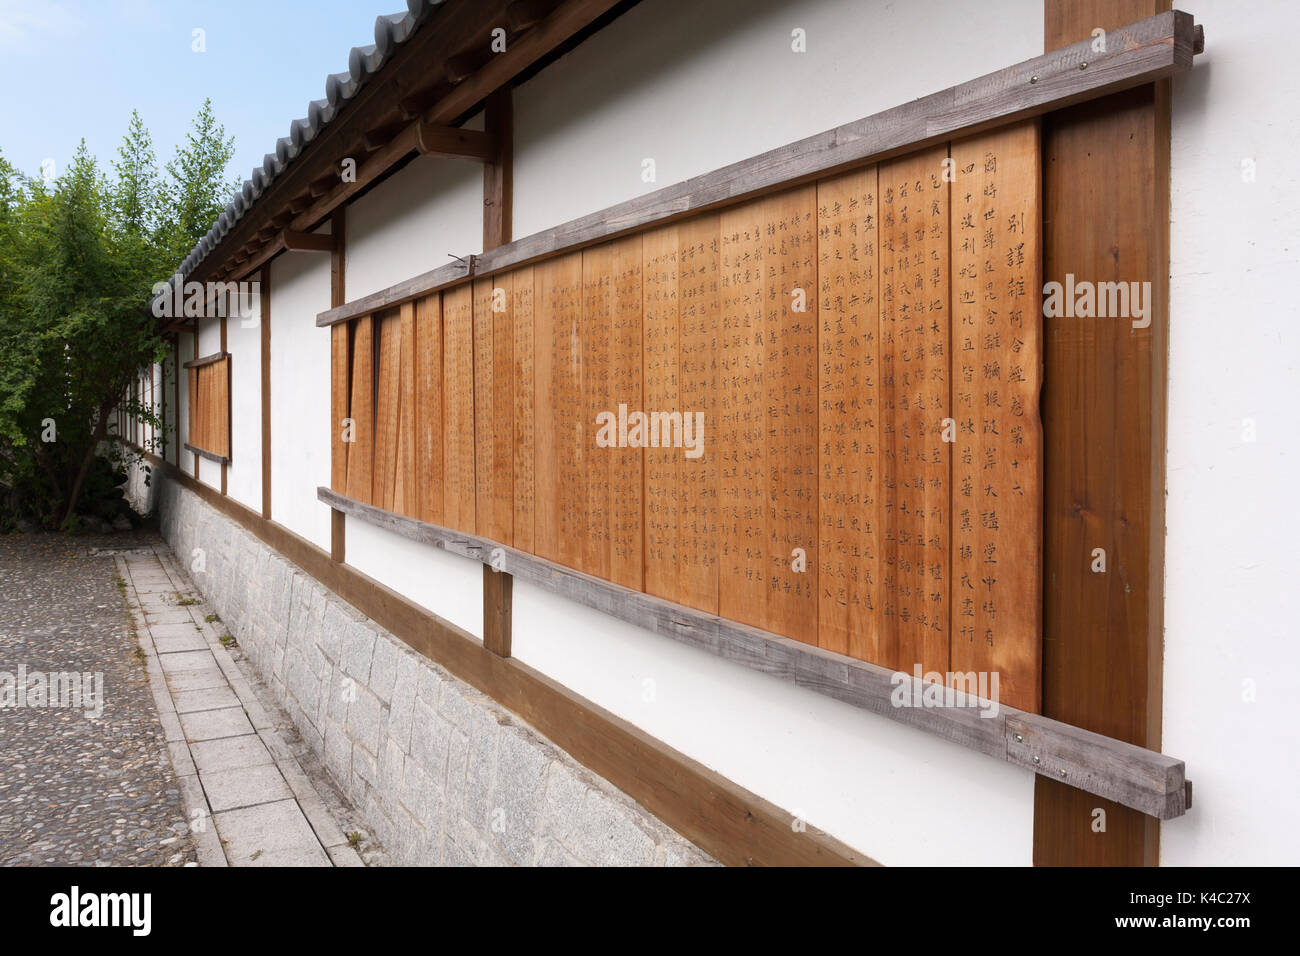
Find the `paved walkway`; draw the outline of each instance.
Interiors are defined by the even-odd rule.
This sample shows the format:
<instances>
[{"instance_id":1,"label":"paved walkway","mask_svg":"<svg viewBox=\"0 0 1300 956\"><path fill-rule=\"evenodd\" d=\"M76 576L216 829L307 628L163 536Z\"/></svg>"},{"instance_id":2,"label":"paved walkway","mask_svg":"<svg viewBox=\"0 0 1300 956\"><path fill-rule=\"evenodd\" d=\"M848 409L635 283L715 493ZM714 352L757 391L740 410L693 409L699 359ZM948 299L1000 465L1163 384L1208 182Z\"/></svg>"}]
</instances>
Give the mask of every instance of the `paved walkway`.
<instances>
[{"instance_id":1,"label":"paved walkway","mask_svg":"<svg viewBox=\"0 0 1300 956\"><path fill-rule=\"evenodd\" d=\"M58 535L0 534L0 865L97 865L154 866L181 865L196 859L187 818L146 675L117 584L114 557L96 546L130 546L133 535L74 537Z\"/></svg>"},{"instance_id":2,"label":"paved walkway","mask_svg":"<svg viewBox=\"0 0 1300 956\"><path fill-rule=\"evenodd\" d=\"M287 742L289 723L259 696L251 680L241 671L226 644L234 644L161 541L151 548L123 553L117 559L146 659L145 665L197 849L200 866L365 866L338 821L349 813L324 785L318 790Z\"/></svg>"}]
</instances>

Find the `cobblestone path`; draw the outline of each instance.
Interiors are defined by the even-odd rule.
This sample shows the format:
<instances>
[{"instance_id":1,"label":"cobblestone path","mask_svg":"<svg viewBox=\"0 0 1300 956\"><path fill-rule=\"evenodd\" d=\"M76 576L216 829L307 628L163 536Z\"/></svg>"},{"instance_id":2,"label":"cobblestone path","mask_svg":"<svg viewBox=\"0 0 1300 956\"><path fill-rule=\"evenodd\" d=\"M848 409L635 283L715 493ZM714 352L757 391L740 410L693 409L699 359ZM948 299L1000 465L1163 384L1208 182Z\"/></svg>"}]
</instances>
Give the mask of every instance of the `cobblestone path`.
<instances>
[{"instance_id":1,"label":"cobblestone path","mask_svg":"<svg viewBox=\"0 0 1300 956\"><path fill-rule=\"evenodd\" d=\"M123 594L120 590L114 554L137 544L133 535L85 536L0 534L0 865L181 865L197 859L180 791Z\"/></svg>"}]
</instances>

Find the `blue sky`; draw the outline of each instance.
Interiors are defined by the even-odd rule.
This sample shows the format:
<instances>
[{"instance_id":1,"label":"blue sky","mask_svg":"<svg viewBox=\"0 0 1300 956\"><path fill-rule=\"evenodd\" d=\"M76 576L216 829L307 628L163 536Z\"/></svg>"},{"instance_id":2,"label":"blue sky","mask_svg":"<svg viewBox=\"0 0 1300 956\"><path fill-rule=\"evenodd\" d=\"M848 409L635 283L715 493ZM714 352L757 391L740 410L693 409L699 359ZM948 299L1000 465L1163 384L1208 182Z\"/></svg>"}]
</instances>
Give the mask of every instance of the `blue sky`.
<instances>
[{"instance_id":1,"label":"blue sky","mask_svg":"<svg viewBox=\"0 0 1300 956\"><path fill-rule=\"evenodd\" d=\"M324 97L325 74L345 70L350 47L372 42L375 16L404 10L403 0L133 0L0 0L0 61L5 65L5 79L0 82L0 154L25 173L37 175L45 158L53 159L60 173L83 137L104 168L115 155L133 108L139 110L152 135L160 166L169 158L204 98L211 97L217 118L237 140L232 172L242 181L288 130L290 121L305 114L309 100ZM195 29L205 30L206 53L193 52Z\"/></svg>"}]
</instances>

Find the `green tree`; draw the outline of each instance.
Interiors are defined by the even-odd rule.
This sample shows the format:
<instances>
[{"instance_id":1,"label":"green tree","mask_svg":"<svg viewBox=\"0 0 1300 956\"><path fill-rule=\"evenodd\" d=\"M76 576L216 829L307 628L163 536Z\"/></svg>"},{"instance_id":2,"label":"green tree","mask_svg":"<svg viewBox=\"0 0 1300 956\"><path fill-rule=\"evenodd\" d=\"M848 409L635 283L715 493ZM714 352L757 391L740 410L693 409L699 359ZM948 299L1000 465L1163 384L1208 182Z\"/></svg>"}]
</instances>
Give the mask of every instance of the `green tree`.
<instances>
[{"instance_id":1,"label":"green tree","mask_svg":"<svg viewBox=\"0 0 1300 956\"><path fill-rule=\"evenodd\" d=\"M209 230L231 196L240 186L239 179L227 179L227 169L234 152L234 138L226 136L225 129L215 118L210 99L205 99L196 116L184 144L178 148L176 156L166 165L168 214L165 221L166 243L173 263L179 263Z\"/></svg>"},{"instance_id":2,"label":"green tree","mask_svg":"<svg viewBox=\"0 0 1300 956\"><path fill-rule=\"evenodd\" d=\"M75 527L88 485L113 485L111 463L125 454L112 426L119 408L158 428L162 423L132 395L132 383L167 352L158 323L148 309L154 283L167 278L220 211L227 188L226 170L233 147L206 101L164 178L159 172L151 138L139 114L134 113L108 177L82 143L63 175L51 183L22 175L0 156L0 530L22 518L51 527Z\"/></svg>"}]
</instances>

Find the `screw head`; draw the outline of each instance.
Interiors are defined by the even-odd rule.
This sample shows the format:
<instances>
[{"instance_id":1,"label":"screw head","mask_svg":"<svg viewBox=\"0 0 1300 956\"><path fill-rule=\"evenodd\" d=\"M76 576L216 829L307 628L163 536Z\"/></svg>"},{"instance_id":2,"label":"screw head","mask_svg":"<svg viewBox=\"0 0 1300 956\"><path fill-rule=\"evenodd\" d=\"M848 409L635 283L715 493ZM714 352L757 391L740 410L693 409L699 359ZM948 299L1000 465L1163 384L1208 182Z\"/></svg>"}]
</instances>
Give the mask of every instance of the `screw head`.
<instances>
[{"instance_id":1,"label":"screw head","mask_svg":"<svg viewBox=\"0 0 1300 956\"><path fill-rule=\"evenodd\" d=\"M1086 70L1089 65L1087 61L1081 61L1079 68L1081 70Z\"/></svg>"},{"instance_id":2,"label":"screw head","mask_svg":"<svg viewBox=\"0 0 1300 956\"><path fill-rule=\"evenodd\" d=\"M1039 80L1038 75L1032 75L1030 79L1030 84L1036 84Z\"/></svg>"},{"instance_id":3,"label":"screw head","mask_svg":"<svg viewBox=\"0 0 1300 956\"><path fill-rule=\"evenodd\" d=\"M1023 736L1018 733L1014 735L1016 743L1023 743Z\"/></svg>"},{"instance_id":4,"label":"screw head","mask_svg":"<svg viewBox=\"0 0 1300 956\"><path fill-rule=\"evenodd\" d=\"M1040 758L1037 756L1032 757L1033 763L1037 765L1041 763Z\"/></svg>"}]
</instances>

